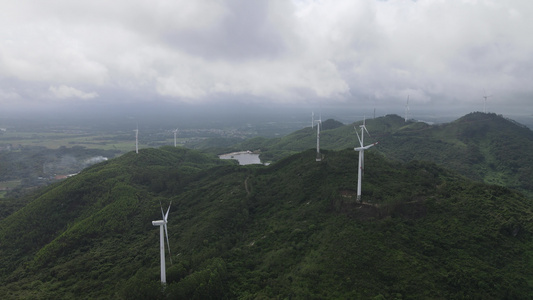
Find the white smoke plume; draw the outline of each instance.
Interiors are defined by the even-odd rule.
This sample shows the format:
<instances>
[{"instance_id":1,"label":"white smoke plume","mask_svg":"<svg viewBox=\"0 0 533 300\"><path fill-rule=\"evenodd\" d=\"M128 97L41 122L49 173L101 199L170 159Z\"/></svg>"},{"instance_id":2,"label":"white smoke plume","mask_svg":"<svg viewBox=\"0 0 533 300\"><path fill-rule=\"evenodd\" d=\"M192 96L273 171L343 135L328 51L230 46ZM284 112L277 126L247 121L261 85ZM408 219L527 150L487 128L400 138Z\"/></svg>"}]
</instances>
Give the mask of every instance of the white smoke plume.
<instances>
[{"instance_id":1,"label":"white smoke plume","mask_svg":"<svg viewBox=\"0 0 533 300\"><path fill-rule=\"evenodd\" d=\"M108 159L107 157L100 156L97 156L87 159L84 161L84 165L88 166L105 161L109 160Z\"/></svg>"}]
</instances>

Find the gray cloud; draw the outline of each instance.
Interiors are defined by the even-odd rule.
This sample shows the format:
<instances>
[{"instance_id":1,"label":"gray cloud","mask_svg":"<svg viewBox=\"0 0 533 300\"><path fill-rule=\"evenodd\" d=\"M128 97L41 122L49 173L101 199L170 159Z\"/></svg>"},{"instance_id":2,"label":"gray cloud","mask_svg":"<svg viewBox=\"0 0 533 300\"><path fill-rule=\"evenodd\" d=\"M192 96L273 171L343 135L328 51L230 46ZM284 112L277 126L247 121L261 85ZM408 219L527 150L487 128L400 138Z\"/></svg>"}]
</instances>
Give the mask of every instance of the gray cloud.
<instances>
[{"instance_id":1,"label":"gray cloud","mask_svg":"<svg viewBox=\"0 0 533 300\"><path fill-rule=\"evenodd\" d=\"M49 91L53 94L53 96L59 99L71 98L90 99L98 97L98 94L94 92L87 93L75 88L63 85L57 87L53 86L49 87Z\"/></svg>"},{"instance_id":2,"label":"gray cloud","mask_svg":"<svg viewBox=\"0 0 533 300\"><path fill-rule=\"evenodd\" d=\"M204 103L227 101L290 103L326 103L338 105L399 105L409 95L413 105L432 106L456 104L480 108L484 91L493 94L491 107L521 106L522 110L531 110L530 102L533 91L533 42L528 33L532 25L533 2L526 0L497 1L493 0L435 1L353 1L349 0L327 1L301 0L248 1L242 0L214 1L147 1L134 0L100 1L90 0L22 1L1 1L0 24L0 103L11 105L51 101L50 93L67 101L81 98L87 101L114 101L119 98L134 101L149 101L159 97L171 102Z\"/></svg>"},{"instance_id":3,"label":"gray cloud","mask_svg":"<svg viewBox=\"0 0 533 300\"><path fill-rule=\"evenodd\" d=\"M274 59L284 52L286 46L282 34L283 28L278 27L278 22L269 6L277 6L272 2L264 0L254 1L231 0L226 2L226 7L218 17L215 25L186 29L180 28L176 30L163 30L160 35L162 41L178 51L184 51L190 55L203 57L208 60L227 60L231 62L237 62L250 59L254 60L263 58Z\"/></svg>"}]
</instances>

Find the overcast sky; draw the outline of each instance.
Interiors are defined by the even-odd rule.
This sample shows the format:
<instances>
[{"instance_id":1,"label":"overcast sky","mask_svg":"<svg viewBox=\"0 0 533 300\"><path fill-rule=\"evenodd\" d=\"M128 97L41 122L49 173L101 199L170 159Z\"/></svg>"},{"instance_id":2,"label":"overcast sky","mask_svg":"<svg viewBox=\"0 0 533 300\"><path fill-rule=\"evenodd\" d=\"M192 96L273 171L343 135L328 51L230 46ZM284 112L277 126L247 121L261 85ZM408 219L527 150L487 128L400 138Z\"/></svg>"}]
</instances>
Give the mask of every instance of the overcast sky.
<instances>
[{"instance_id":1,"label":"overcast sky","mask_svg":"<svg viewBox=\"0 0 533 300\"><path fill-rule=\"evenodd\" d=\"M421 0L417 1L311 0L230 0L226 1L204 0L41 0L0 0L0 105L5 107L80 104L165 102L194 104L233 103L272 103L283 105L366 107L404 107L408 94L411 107L424 107L436 110L458 107L483 111L483 95L488 95L487 110L499 113L533 113L533 0Z\"/></svg>"}]
</instances>

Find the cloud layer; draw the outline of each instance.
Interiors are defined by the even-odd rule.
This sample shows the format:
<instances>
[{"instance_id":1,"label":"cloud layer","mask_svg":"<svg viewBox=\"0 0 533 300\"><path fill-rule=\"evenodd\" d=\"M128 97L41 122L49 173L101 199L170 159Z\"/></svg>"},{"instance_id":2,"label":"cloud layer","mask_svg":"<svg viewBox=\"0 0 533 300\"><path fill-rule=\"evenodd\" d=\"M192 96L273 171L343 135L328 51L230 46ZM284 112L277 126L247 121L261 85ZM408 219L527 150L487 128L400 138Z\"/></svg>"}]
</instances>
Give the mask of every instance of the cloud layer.
<instances>
[{"instance_id":1,"label":"cloud layer","mask_svg":"<svg viewBox=\"0 0 533 300\"><path fill-rule=\"evenodd\" d=\"M0 103L50 102L53 98L65 101L135 101L161 99L172 102L207 103L230 101L287 103L326 103L342 105L396 105L409 95L411 103L436 106L457 104L482 105L483 95L490 94L493 107L504 104L530 110L533 88L533 42L528 33L533 26L530 16L533 12L533 2L527 0L391 1L245 0L210 1L162 0L153 1L127 0L106 1L94 0L9 1L4 0L0 14Z\"/></svg>"}]
</instances>

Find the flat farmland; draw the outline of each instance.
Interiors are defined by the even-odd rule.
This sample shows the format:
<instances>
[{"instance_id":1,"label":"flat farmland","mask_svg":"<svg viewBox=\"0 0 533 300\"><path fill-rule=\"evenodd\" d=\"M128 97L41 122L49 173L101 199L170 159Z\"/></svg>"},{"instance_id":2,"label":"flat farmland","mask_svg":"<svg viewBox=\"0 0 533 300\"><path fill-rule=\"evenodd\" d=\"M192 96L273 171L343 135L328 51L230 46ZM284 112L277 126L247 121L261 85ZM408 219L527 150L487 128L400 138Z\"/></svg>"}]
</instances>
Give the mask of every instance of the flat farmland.
<instances>
[{"instance_id":1,"label":"flat farmland","mask_svg":"<svg viewBox=\"0 0 533 300\"><path fill-rule=\"evenodd\" d=\"M7 181L0 181L0 199L4 197L8 190L18 187L21 183L21 180L11 180Z\"/></svg>"},{"instance_id":2,"label":"flat farmland","mask_svg":"<svg viewBox=\"0 0 533 300\"><path fill-rule=\"evenodd\" d=\"M123 153L135 150L135 134L127 132L106 133L92 132L74 132L70 131L58 132L39 132L41 133L18 131L5 131L0 134L0 147L5 147L10 144L11 147L38 146L45 147L49 149L57 149L61 147L68 147L79 146L91 149L114 150L118 150ZM175 144L173 138L157 134L150 133L146 136L139 135L139 149L150 147ZM183 145L190 139L186 138L180 138L176 140L178 145Z\"/></svg>"}]
</instances>

